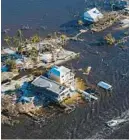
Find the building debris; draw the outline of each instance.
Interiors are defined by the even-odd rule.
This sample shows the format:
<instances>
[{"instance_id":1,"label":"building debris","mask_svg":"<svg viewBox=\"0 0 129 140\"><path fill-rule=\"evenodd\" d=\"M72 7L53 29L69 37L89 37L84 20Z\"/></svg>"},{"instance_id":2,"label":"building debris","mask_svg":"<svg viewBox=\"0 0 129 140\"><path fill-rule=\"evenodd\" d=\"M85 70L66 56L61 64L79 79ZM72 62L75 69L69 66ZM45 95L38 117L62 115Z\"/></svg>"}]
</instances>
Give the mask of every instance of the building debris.
<instances>
[{"instance_id":1,"label":"building debris","mask_svg":"<svg viewBox=\"0 0 129 140\"><path fill-rule=\"evenodd\" d=\"M121 15L116 12L108 12L110 13L105 13L103 19L98 21L99 22L94 23L92 27L91 28L92 31L99 32L111 26L116 22L119 21L120 17L120 16Z\"/></svg>"},{"instance_id":2,"label":"building debris","mask_svg":"<svg viewBox=\"0 0 129 140\"><path fill-rule=\"evenodd\" d=\"M124 19L120 21L120 25L122 28L126 28L129 27L129 17L128 19Z\"/></svg>"},{"instance_id":3,"label":"building debris","mask_svg":"<svg viewBox=\"0 0 129 140\"><path fill-rule=\"evenodd\" d=\"M128 7L126 6L129 6L129 4L128 0L120 0L116 1L116 2L112 4L112 7L115 11L115 9L118 10L116 9L121 10Z\"/></svg>"},{"instance_id":4,"label":"building debris","mask_svg":"<svg viewBox=\"0 0 129 140\"><path fill-rule=\"evenodd\" d=\"M18 75L18 73L10 72L2 72L1 75L1 82L8 81L9 79L9 81L14 77Z\"/></svg>"},{"instance_id":5,"label":"building debris","mask_svg":"<svg viewBox=\"0 0 129 140\"><path fill-rule=\"evenodd\" d=\"M87 70L84 70L83 74L89 75L90 72L92 68L93 67L89 66L85 69Z\"/></svg>"},{"instance_id":6,"label":"building debris","mask_svg":"<svg viewBox=\"0 0 129 140\"><path fill-rule=\"evenodd\" d=\"M1 51L1 55L2 54L15 55L16 53L16 52L8 48L4 49Z\"/></svg>"}]
</instances>

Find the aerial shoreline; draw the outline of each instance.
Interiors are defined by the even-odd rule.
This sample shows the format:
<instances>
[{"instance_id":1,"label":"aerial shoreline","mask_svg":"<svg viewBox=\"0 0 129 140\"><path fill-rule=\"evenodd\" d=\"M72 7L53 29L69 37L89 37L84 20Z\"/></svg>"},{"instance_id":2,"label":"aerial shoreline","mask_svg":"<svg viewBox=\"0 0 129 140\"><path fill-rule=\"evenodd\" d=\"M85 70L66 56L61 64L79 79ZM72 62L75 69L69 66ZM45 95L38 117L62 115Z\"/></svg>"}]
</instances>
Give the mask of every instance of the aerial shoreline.
<instances>
[{"instance_id":1,"label":"aerial shoreline","mask_svg":"<svg viewBox=\"0 0 129 140\"><path fill-rule=\"evenodd\" d=\"M128 79L128 65L129 61L128 50L128 38L124 46L117 46L103 45L99 44L100 40L110 32L114 38L118 40L127 36L126 33L129 32L129 29L115 29L113 25L111 27L101 32L97 33L92 33L89 31L82 35L82 37L85 41L84 42L80 41L74 42L76 41L70 41L65 48L76 53L80 52L80 56L78 59L72 60L63 65L69 68L73 68L76 72L76 76L81 78L91 86L95 86L100 80L104 80L109 82L113 87L114 91L111 97L109 97L105 94L102 94L101 100L99 104L88 104L88 103L78 106L76 110L68 115L60 114L50 120L50 122L48 121L48 125L39 125L35 123L34 124L30 118L25 119L26 117L21 119L21 123L13 126L11 131L9 126L3 125L2 136L4 138L10 138L8 137L15 138L56 138L89 138L93 135L100 129L105 127L104 123L109 120L116 116L116 117L120 115L128 109L128 103L129 95L128 93L129 91L127 83ZM89 66L93 67L89 75L85 75L81 69L85 69ZM124 138L123 134L119 132L121 129L128 130L128 123L126 129L122 128L116 131L120 135L118 137L111 134L111 137L120 138ZM29 132L33 135L25 134L25 136L21 135L17 129L18 127L21 132L25 133L25 131ZM105 137L111 138L103 134L102 138ZM6 129L9 130L7 135L6 133ZM63 23L64 22L61 17L60 19ZM54 133L52 137L50 132ZM38 132L38 136L34 135ZM52 20L50 16L50 22ZM76 128L73 130L70 128ZM36 127L34 131L35 125ZM43 134L41 130L43 130ZM24 120L26 123L25 125ZM57 132L54 131L57 130Z\"/></svg>"}]
</instances>

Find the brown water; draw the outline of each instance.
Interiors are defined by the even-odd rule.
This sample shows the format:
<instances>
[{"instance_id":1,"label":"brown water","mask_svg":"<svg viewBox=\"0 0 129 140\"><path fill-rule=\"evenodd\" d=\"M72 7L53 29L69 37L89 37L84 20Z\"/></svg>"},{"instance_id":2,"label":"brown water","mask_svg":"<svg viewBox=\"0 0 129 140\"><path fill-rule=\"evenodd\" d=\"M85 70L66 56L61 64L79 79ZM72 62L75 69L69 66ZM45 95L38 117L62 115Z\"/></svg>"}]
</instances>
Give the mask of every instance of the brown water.
<instances>
[{"instance_id":1,"label":"brown water","mask_svg":"<svg viewBox=\"0 0 129 140\"><path fill-rule=\"evenodd\" d=\"M88 32L81 37L86 39L84 42L71 42L65 47L76 52L80 52L80 57L78 60L74 60L67 63L65 65L76 70L77 76L81 77L91 85L95 85L101 80L105 81L109 83L113 86L113 94L110 96L104 93L101 97L99 101L93 104L88 104L84 106L80 106L73 112L67 115L65 114L56 115L54 118L47 122L47 125L38 124L33 122L30 118L22 118L21 123L15 126L11 127L5 126L7 125L2 125L2 138L93 138L129 138L128 128L129 130L129 124L127 123L121 127L117 130L113 130L105 126L105 122L117 116L119 116L124 112L129 109L129 85L128 87L129 79L129 48L124 51L118 46L112 47L104 45L100 46L95 42L102 39L106 34L111 32L117 38L124 36L124 30L118 31L113 30L113 27L100 33L96 33L92 34ZM71 25L76 17L73 16L73 13L82 13L85 7L92 7L95 5L99 5L99 9L100 8L104 9L104 5L102 0L93 0L89 2L84 3L84 0L67 0L63 1L59 0L51 1L53 0L40 0L36 1L32 0L21 0L17 1L3 0L2 3L2 28L11 28L10 34L14 34L15 30L20 27L20 24L28 24L33 27L33 31L28 31L24 32L29 36L32 32L37 32L36 28L43 24L48 27L45 31L37 30L41 35L45 35L50 32L55 31L63 30L69 34L77 32L77 29ZM92 70L89 76L85 76L80 72L77 71L80 68L84 68L88 66L92 66ZM129 47L129 39L125 46Z\"/></svg>"}]
</instances>

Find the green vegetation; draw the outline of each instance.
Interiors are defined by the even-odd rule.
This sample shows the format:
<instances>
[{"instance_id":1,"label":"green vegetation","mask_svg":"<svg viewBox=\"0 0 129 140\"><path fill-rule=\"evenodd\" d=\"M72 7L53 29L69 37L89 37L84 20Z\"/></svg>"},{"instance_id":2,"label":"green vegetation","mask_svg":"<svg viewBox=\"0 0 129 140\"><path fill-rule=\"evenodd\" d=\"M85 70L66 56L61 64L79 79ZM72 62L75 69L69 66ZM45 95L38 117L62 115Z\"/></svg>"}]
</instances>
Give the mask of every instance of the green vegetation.
<instances>
[{"instance_id":1,"label":"green vegetation","mask_svg":"<svg viewBox=\"0 0 129 140\"><path fill-rule=\"evenodd\" d=\"M63 34L61 36L63 47L65 45L67 36Z\"/></svg>"},{"instance_id":2,"label":"green vegetation","mask_svg":"<svg viewBox=\"0 0 129 140\"><path fill-rule=\"evenodd\" d=\"M37 60L38 56L38 51L34 46L29 52L30 57L35 61Z\"/></svg>"},{"instance_id":3,"label":"green vegetation","mask_svg":"<svg viewBox=\"0 0 129 140\"><path fill-rule=\"evenodd\" d=\"M116 41L114 37L113 37L111 33L107 34L104 38L104 40L105 40L107 44L111 45L115 44Z\"/></svg>"},{"instance_id":4,"label":"green vegetation","mask_svg":"<svg viewBox=\"0 0 129 140\"><path fill-rule=\"evenodd\" d=\"M82 20L78 20L78 25L82 25L80 26L84 25L84 22Z\"/></svg>"},{"instance_id":5,"label":"green vegetation","mask_svg":"<svg viewBox=\"0 0 129 140\"><path fill-rule=\"evenodd\" d=\"M41 70L36 70L32 72L32 75L39 76L43 74L43 71Z\"/></svg>"},{"instance_id":6,"label":"green vegetation","mask_svg":"<svg viewBox=\"0 0 129 140\"><path fill-rule=\"evenodd\" d=\"M40 38L37 34L31 37L31 43L36 43L40 42L41 39Z\"/></svg>"},{"instance_id":7,"label":"green vegetation","mask_svg":"<svg viewBox=\"0 0 129 140\"><path fill-rule=\"evenodd\" d=\"M6 62L6 64L10 70L16 69L16 64L14 60L8 59Z\"/></svg>"},{"instance_id":8,"label":"green vegetation","mask_svg":"<svg viewBox=\"0 0 129 140\"><path fill-rule=\"evenodd\" d=\"M11 42L12 38L10 36L6 36L4 39L4 40L9 47L11 47Z\"/></svg>"},{"instance_id":9,"label":"green vegetation","mask_svg":"<svg viewBox=\"0 0 129 140\"><path fill-rule=\"evenodd\" d=\"M21 30L20 29L16 31L18 32L16 33L17 39L18 37L21 44L23 43L23 35Z\"/></svg>"},{"instance_id":10,"label":"green vegetation","mask_svg":"<svg viewBox=\"0 0 129 140\"><path fill-rule=\"evenodd\" d=\"M17 91L20 87L20 85L18 84L17 85L16 83L15 88Z\"/></svg>"}]
</instances>

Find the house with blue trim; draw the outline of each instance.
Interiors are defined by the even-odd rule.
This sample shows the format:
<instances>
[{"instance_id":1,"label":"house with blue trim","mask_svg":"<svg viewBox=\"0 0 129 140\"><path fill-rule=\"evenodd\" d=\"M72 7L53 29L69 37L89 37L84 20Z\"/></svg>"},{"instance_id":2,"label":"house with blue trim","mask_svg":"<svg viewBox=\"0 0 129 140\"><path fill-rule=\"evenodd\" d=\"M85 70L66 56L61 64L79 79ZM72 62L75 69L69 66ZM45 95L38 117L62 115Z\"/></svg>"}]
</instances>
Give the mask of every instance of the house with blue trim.
<instances>
[{"instance_id":1,"label":"house with blue trim","mask_svg":"<svg viewBox=\"0 0 129 140\"><path fill-rule=\"evenodd\" d=\"M91 23L96 22L103 18L103 14L96 8L94 8L89 10L85 12L84 11L83 19L84 17L84 21L89 22L93 22Z\"/></svg>"}]
</instances>

